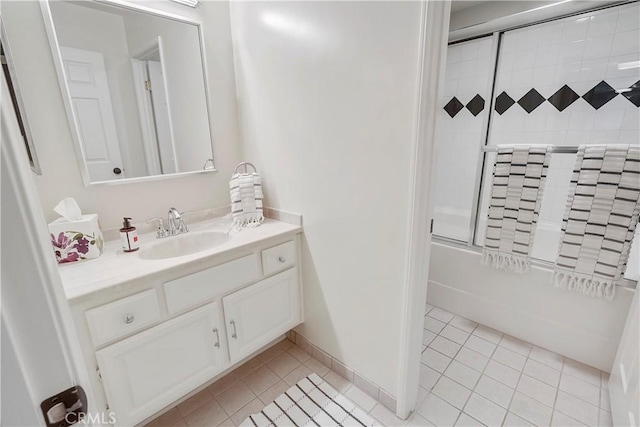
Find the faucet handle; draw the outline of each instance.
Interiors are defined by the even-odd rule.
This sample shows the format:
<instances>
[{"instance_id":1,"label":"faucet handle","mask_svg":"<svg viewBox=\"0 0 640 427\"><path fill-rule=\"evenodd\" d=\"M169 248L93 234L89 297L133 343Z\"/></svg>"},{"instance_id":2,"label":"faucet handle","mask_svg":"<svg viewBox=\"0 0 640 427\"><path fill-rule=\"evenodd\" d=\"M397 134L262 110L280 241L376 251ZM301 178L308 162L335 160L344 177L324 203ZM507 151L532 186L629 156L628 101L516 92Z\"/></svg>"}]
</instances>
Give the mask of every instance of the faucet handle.
<instances>
[{"instance_id":1,"label":"faucet handle","mask_svg":"<svg viewBox=\"0 0 640 427\"><path fill-rule=\"evenodd\" d=\"M154 221L158 221L157 238L163 238L168 236L168 233L163 224L163 219L159 217L154 217L146 220L146 223L151 223Z\"/></svg>"}]
</instances>

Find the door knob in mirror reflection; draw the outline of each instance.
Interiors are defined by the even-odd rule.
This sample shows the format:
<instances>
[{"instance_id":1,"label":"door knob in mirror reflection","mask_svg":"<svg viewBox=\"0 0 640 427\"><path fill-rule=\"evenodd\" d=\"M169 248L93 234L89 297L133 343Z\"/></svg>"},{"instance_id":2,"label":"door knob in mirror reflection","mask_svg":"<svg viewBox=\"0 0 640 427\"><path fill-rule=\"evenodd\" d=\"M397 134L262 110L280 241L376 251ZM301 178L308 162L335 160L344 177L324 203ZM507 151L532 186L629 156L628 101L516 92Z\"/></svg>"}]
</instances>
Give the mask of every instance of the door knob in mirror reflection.
<instances>
[{"instance_id":1,"label":"door knob in mirror reflection","mask_svg":"<svg viewBox=\"0 0 640 427\"><path fill-rule=\"evenodd\" d=\"M233 330L232 337L233 339L237 339L237 335L236 324L234 320L230 320L229 323L233 326Z\"/></svg>"},{"instance_id":2,"label":"door knob in mirror reflection","mask_svg":"<svg viewBox=\"0 0 640 427\"><path fill-rule=\"evenodd\" d=\"M123 171L119 168L117 167L113 169L113 173L117 175L120 175L122 172Z\"/></svg>"},{"instance_id":3,"label":"door knob in mirror reflection","mask_svg":"<svg viewBox=\"0 0 640 427\"><path fill-rule=\"evenodd\" d=\"M285 263L287 261L286 257L282 256L281 255L278 259L280 263Z\"/></svg>"},{"instance_id":4,"label":"door knob in mirror reflection","mask_svg":"<svg viewBox=\"0 0 640 427\"><path fill-rule=\"evenodd\" d=\"M129 313L127 313L124 317L124 321L126 324L130 324L133 323L135 319L133 314Z\"/></svg>"}]
</instances>

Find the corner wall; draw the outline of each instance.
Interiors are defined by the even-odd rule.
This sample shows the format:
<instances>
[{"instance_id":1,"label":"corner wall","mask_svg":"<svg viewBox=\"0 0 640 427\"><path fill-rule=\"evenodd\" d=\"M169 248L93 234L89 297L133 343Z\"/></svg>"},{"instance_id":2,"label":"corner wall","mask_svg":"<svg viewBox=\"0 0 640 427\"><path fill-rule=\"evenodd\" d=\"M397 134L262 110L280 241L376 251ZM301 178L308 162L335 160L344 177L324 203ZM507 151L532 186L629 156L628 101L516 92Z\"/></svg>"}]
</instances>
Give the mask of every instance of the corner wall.
<instances>
[{"instance_id":1,"label":"corner wall","mask_svg":"<svg viewBox=\"0 0 640 427\"><path fill-rule=\"evenodd\" d=\"M421 4L416 2L238 2L232 4L232 21L241 123L247 160L254 163L262 177L269 206L302 213L304 218L303 263L305 322L296 331L308 340L397 397L401 339L402 300L407 261L411 149L415 128Z\"/></svg>"}]
</instances>

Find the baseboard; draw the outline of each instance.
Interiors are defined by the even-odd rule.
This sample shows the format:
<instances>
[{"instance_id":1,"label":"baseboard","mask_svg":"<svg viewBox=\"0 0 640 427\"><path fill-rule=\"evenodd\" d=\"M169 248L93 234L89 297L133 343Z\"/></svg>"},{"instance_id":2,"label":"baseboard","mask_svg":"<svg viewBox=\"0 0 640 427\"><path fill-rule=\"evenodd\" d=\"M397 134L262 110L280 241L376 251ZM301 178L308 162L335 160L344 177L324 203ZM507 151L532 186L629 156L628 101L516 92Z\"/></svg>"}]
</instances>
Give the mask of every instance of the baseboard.
<instances>
[{"instance_id":1,"label":"baseboard","mask_svg":"<svg viewBox=\"0 0 640 427\"><path fill-rule=\"evenodd\" d=\"M297 332L292 330L287 333L287 338L299 346L317 360L327 367L355 385L395 414L396 413L397 401L396 397L359 373L313 344Z\"/></svg>"}]
</instances>

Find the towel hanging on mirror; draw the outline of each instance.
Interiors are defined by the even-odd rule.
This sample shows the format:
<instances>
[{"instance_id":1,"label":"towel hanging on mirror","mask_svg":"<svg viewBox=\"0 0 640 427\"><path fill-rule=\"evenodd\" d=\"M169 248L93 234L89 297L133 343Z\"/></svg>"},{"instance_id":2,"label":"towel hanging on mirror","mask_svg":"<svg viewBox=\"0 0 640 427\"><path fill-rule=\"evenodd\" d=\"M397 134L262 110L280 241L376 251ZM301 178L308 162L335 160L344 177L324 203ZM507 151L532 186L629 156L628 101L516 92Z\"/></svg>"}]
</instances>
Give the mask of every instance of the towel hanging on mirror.
<instances>
[{"instance_id":1,"label":"towel hanging on mirror","mask_svg":"<svg viewBox=\"0 0 640 427\"><path fill-rule=\"evenodd\" d=\"M257 227L264 221L263 206L263 196L261 180L254 165L247 162L241 162L235 169L229 184L230 189L231 207L231 211L233 222L233 229L237 230L243 227ZM240 167L244 167L244 173L239 172ZM248 167L252 168L254 172L248 172Z\"/></svg>"},{"instance_id":2,"label":"towel hanging on mirror","mask_svg":"<svg viewBox=\"0 0 640 427\"><path fill-rule=\"evenodd\" d=\"M584 294L611 300L614 296L615 282L622 278L626 270L631 245L640 214L640 146L608 145L606 146L580 146L575 164L562 226L561 241L555 268L553 281L554 286Z\"/></svg>"},{"instance_id":3,"label":"towel hanging on mirror","mask_svg":"<svg viewBox=\"0 0 640 427\"><path fill-rule=\"evenodd\" d=\"M529 272L530 256L550 159L550 151L548 146L507 145L498 147L494 168L482 263L496 268L519 273Z\"/></svg>"}]
</instances>

